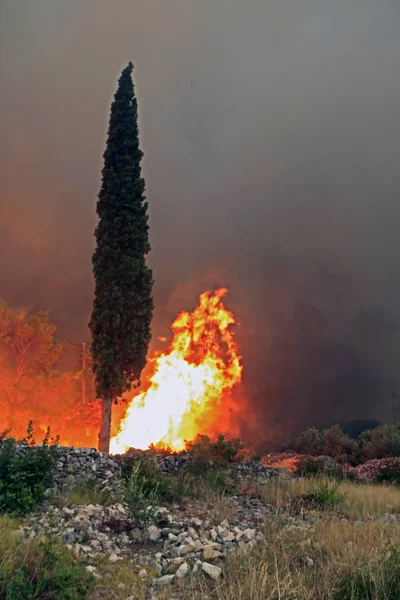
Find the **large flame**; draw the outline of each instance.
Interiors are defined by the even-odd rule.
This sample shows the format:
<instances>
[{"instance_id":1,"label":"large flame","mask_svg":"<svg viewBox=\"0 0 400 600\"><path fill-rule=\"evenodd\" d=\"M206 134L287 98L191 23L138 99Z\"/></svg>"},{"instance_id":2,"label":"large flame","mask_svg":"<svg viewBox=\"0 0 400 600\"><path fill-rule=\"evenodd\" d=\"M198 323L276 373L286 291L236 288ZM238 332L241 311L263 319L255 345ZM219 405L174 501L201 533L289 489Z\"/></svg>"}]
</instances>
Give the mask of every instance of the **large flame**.
<instances>
[{"instance_id":1,"label":"large flame","mask_svg":"<svg viewBox=\"0 0 400 600\"><path fill-rule=\"evenodd\" d=\"M172 325L173 338L168 351L156 354L152 360L154 370L149 379L150 388L133 398L124 418L120 424L119 432L111 441L111 453L123 452L129 447L145 449L152 444L166 446L179 450L199 433L207 433L215 424L222 401L226 398L233 386L240 382L242 370L241 360L230 326L235 324L234 315L224 307L222 299L228 290L222 289L213 292L206 292L200 295L198 307L191 313L183 312L178 315Z\"/></svg>"}]
</instances>

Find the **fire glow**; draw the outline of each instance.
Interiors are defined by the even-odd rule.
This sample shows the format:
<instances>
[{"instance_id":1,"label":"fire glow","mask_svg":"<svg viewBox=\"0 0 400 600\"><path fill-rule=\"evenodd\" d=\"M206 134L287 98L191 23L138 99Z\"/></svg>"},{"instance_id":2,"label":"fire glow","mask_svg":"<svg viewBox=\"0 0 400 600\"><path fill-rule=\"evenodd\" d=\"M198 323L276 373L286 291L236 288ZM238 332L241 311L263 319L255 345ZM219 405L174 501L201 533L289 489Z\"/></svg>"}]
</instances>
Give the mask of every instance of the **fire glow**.
<instances>
[{"instance_id":1,"label":"fire glow","mask_svg":"<svg viewBox=\"0 0 400 600\"><path fill-rule=\"evenodd\" d=\"M167 446L175 450L183 449L186 441L193 440L197 434L209 433L216 424L224 401L234 386L241 381L242 368L241 360L231 327L236 322L233 314L225 308L222 300L226 293L227 289L220 289L215 292L205 292L200 296L198 305L192 313L183 312L178 315L172 325L173 338L167 351L156 353L151 360L153 372L149 379L149 388L132 399L125 415L120 424L118 433L111 441L111 453L123 452L130 447L145 449L152 445Z\"/></svg>"}]
</instances>

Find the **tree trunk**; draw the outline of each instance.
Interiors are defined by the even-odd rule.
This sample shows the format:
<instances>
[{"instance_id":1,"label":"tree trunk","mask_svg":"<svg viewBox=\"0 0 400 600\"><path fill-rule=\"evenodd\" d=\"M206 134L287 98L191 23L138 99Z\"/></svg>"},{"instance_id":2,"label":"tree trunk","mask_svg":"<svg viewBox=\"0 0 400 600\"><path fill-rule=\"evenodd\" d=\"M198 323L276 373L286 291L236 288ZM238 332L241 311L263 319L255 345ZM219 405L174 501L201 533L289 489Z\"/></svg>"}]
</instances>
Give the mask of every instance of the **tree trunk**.
<instances>
[{"instance_id":1,"label":"tree trunk","mask_svg":"<svg viewBox=\"0 0 400 600\"><path fill-rule=\"evenodd\" d=\"M109 453L110 441L111 418L111 414L113 399L111 398L106 398L102 400L101 422L100 431L98 437L98 448L100 452Z\"/></svg>"}]
</instances>

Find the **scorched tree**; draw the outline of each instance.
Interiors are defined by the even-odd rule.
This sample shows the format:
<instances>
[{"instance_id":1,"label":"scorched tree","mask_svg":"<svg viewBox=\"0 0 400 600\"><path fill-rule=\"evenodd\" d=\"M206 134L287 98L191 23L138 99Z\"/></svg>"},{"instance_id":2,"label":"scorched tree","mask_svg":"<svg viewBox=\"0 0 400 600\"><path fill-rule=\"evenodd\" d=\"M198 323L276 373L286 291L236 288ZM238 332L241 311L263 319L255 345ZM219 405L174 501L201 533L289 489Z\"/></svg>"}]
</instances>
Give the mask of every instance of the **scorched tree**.
<instances>
[{"instance_id":1,"label":"scorched tree","mask_svg":"<svg viewBox=\"0 0 400 600\"><path fill-rule=\"evenodd\" d=\"M95 233L97 247L93 255L93 267L95 282L95 295L91 320L93 368L95 376L97 397L102 401L101 425L99 435L99 450L109 452L112 404L134 385L139 384L141 374L146 362L146 356L151 335L151 322L153 310L152 289L153 283L152 272L146 264L145 258L150 249L148 230L148 206L144 194L145 185L141 173L142 152L139 147L137 115L137 105L132 78L133 64L129 64L122 72L111 108L107 142L102 173L102 182L97 204L98 224Z\"/></svg>"}]
</instances>

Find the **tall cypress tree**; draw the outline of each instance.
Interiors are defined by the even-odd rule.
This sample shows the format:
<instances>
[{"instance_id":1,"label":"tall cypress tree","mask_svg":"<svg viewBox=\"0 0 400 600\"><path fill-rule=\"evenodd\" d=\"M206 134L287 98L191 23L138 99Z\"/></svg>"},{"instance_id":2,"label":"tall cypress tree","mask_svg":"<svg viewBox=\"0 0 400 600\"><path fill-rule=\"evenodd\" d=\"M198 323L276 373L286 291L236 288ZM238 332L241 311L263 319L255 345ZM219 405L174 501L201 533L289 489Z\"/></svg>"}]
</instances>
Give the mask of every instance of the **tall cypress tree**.
<instances>
[{"instance_id":1,"label":"tall cypress tree","mask_svg":"<svg viewBox=\"0 0 400 600\"><path fill-rule=\"evenodd\" d=\"M137 105L132 78L133 64L129 64L122 72L112 105L102 175L102 182L97 204L99 222L95 232L97 247L93 255L93 268L95 280L95 296L91 320L93 368L95 374L97 397L102 400L101 428L99 434L99 450L109 452L112 403L139 381L145 362L151 334L150 328L153 311L152 287L153 283L152 272L146 265L145 258L150 249L148 230L148 206L144 194L145 182L141 175L141 160L143 155L139 147L137 116Z\"/></svg>"}]
</instances>

